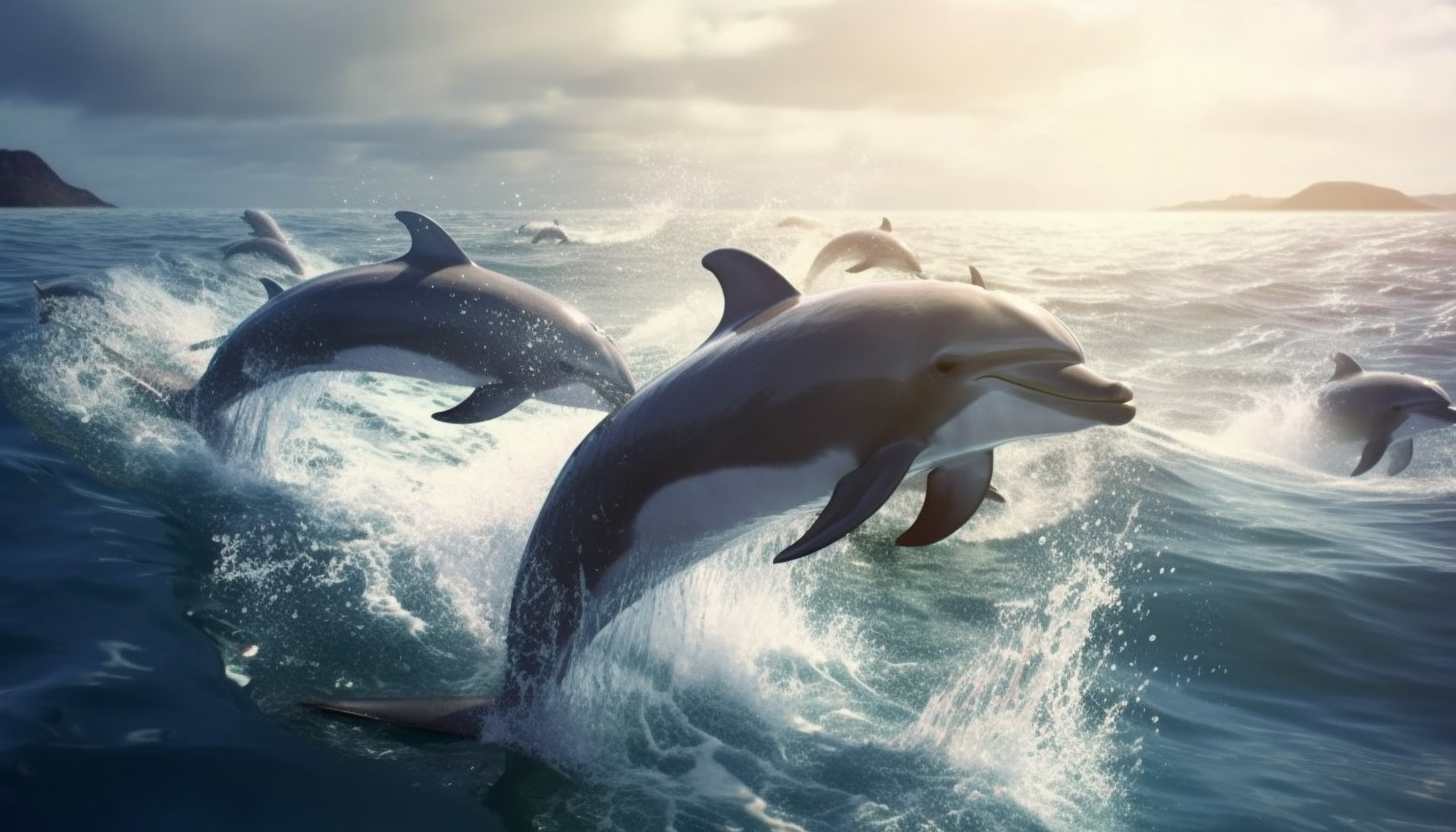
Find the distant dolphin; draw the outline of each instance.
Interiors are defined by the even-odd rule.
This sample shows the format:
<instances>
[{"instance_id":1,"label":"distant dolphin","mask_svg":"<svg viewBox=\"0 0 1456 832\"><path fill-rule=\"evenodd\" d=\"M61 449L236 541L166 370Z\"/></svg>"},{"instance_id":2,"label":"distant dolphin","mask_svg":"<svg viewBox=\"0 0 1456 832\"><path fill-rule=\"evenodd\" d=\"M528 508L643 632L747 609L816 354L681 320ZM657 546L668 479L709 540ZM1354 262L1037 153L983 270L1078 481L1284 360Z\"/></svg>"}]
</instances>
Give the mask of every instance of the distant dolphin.
<instances>
[{"instance_id":1,"label":"distant dolphin","mask_svg":"<svg viewBox=\"0 0 1456 832\"><path fill-rule=\"evenodd\" d=\"M530 221L523 224L516 229L517 235L534 235L545 229L560 225L559 220L554 219L550 222L542 221Z\"/></svg>"},{"instance_id":2,"label":"distant dolphin","mask_svg":"<svg viewBox=\"0 0 1456 832\"><path fill-rule=\"evenodd\" d=\"M1052 314L1015 296L951 282L879 283L803 297L775 270L748 252L721 248L702 259L725 293L722 320L706 342L599 424L572 453L536 518L515 582L507 630L507 687L499 699L358 700L309 703L329 709L445 732L476 733L485 708L508 710L528 703L562 677L574 653L620 612L655 586L710 553L715 546L765 520L825 500L829 503L803 535L773 559L780 563L812 554L846 536L880 508L907 476L929 471L924 504L917 519L896 541L903 546L925 546L959 530L991 492L992 448L1011 440L1127 423L1135 414L1132 390L1087 368L1078 340Z\"/></svg>"},{"instance_id":3,"label":"distant dolphin","mask_svg":"<svg viewBox=\"0 0 1456 832\"><path fill-rule=\"evenodd\" d=\"M811 289L819 275L835 263L845 260L852 264L844 270L849 273L858 273L871 268L884 268L921 276L923 269L916 255L892 234L890 221L884 217L879 229L851 231L835 237L824 246L815 258L806 276L804 285L806 290Z\"/></svg>"},{"instance_id":4,"label":"distant dolphin","mask_svg":"<svg viewBox=\"0 0 1456 832\"><path fill-rule=\"evenodd\" d=\"M243 219L254 229L252 238L222 246L224 260L243 254L257 254L273 260L287 267L296 275L302 275L306 272L303 264L292 250L277 223L267 214L260 210L248 209L243 212Z\"/></svg>"},{"instance_id":5,"label":"distant dolphin","mask_svg":"<svg viewBox=\"0 0 1456 832\"><path fill-rule=\"evenodd\" d=\"M1318 391L1318 412L1325 437L1332 441L1361 441L1366 442L1359 463L1350 476L1359 476L1372 468L1389 453L1388 475L1400 474L1413 459L1413 435L1456 423L1456 414L1450 395L1433 381L1408 374L1387 372L1366 372L1348 355L1337 352L1332 357L1335 364L1334 376Z\"/></svg>"},{"instance_id":6,"label":"distant dolphin","mask_svg":"<svg viewBox=\"0 0 1456 832\"><path fill-rule=\"evenodd\" d=\"M808 217L797 215L790 215L778 221L774 226L780 228L789 228L798 229L815 230L823 228L823 223L817 220Z\"/></svg>"},{"instance_id":7,"label":"distant dolphin","mask_svg":"<svg viewBox=\"0 0 1456 832\"><path fill-rule=\"evenodd\" d=\"M563 229L558 226L553 225L542 229L535 234L531 240L532 245L546 241L554 241L558 243L568 243L570 240Z\"/></svg>"},{"instance_id":8,"label":"distant dolphin","mask_svg":"<svg viewBox=\"0 0 1456 832\"><path fill-rule=\"evenodd\" d=\"M103 296L87 282L81 279L64 277L43 282L32 281L36 299L36 307L38 322L43 324L49 322L57 307L59 302L68 299L90 299L104 302Z\"/></svg>"},{"instance_id":9,"label":"distant dolphin","mask_svg":"<svg viewBox=\"0 0 1456 832\"><path fill-rule=\"evenodd\" d=\"M305 281L286 290L264 279L271 298L224 339L196 386L168 397L175 411L191 420L210 441L219 438L219 412L245 395L273 381L303 373L323 371L361 371L390 373L476 388L461 404L433 415L436 420L452 423L478 422L501 416L529 398L606 409L622 404L635 389L624 358L611 339L579 311L546 292L474 264L445 231L424 215L402 210L395 215L411 233L410 252L392 261L342 270Z\"/></svg>"}]
</instances>

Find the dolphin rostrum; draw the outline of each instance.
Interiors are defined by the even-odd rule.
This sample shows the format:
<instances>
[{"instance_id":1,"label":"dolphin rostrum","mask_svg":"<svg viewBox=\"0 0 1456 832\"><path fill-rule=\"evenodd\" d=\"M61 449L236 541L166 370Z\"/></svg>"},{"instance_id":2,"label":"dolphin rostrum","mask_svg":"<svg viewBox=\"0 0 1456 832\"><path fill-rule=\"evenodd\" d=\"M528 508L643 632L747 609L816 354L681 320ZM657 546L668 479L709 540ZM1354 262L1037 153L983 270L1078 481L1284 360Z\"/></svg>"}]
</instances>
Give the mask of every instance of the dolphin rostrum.
<instances>
[{"instance_id":1,"label":"dolphin rostrum","mask_svg":"<svg viewBox=\"0 0 1456 832\"><path fill-rule=\"evenodd\" d=\"M928 546L956 532L990 495L994 447L1011 440L1127 423L1136 413L1131 389L1089 370L1076 337L1050 313L1015 296L955 282L877 283L804 297L768 264L741 250L720 248L702 260L722 285L725 311L705 344L644 387L585 438L565 465L538 515L515 581L507 630L507 686L497 701L462 700L453 708L440 701L361 700L311 705L420 727L475 726L486 708L508 711L528 705L563 676L572 656L612 618L659 583L711 553L717 545L769 519L809 505L828 503L803 535L773 558L778 564L810 555L845 537L879 509L907 477L928 471L924 504L915 522L896 541L902 546Z\"/></svg>"},{"instance_id":2,"label":"dolphin rostrum","mask_svg":"<svg viewBox=\"0 0 1456 832\"><path fill-rule=\"evenodd\" d=\"M849 262L846 272L857 273L873 268L884 268L921 276L923 271L917 256L893 234L889 218L883 218L879 229L846 232L830 240L816 256L806 275L804 286L806 290L811 290L820 274L841 260Z\"/></svg>"},{"instance_id":3,"label":"dolphin rostrum","mask_svg":"<svg viewBox=\"0 0 1456 832\"><path fill-rule=\"evenodd\" d=\"M395 260L341 270L300 283L286 290L264 278L270 299L225 337L195 387L171 397L173 409L190 420L211 440L219 438L219 413L246 394L273 381L303 373L322 371L382 372L471 387L475 389L461 404L433 415L439 421L468 424L498 417L532 396L546 401L608 409L623 403L635 389L624 357L608 336L579 311L549 293L474 264L445 231L424 215L402 210L394 215L411 232L410 252Z\"/></svg>"},{"instance_id":4,"label":"dolphin rostrum","mask_svg":"<svg viewBox=\"0 0 1456 832\"><path fill-rule=\"evenodd\" d=\"M1346 354L1337 352L1332 357L1335 364L1334 376L1317 392L1317 407L1324 436L1331 441L1361 441L1365 443L1360 460L1350 476L1359 476L1372 468L1385 456L1389 456L1388 474L1396 475L1408 466L1413 456L1413 437L1417 434L1456 423L1456 412L1449 394L1434 381L1403 373L1364 371L1356 361Z\"/></svg>"},{"instance_id":5,"label":"dolphin rostrum","mask_svg":"<svg viewBox=\"0 0 1456 832\"><path fill-rule=\"evenodd\" d=\"M292 250L277 223L264 211L253 209L246 209L243 214L243 218L253 230L251 238L223 246L223 260L242 254L255 254L269 258L287 267L296 275L303 275L305 271L303 264Z\"/></svg>"}]
</instances>

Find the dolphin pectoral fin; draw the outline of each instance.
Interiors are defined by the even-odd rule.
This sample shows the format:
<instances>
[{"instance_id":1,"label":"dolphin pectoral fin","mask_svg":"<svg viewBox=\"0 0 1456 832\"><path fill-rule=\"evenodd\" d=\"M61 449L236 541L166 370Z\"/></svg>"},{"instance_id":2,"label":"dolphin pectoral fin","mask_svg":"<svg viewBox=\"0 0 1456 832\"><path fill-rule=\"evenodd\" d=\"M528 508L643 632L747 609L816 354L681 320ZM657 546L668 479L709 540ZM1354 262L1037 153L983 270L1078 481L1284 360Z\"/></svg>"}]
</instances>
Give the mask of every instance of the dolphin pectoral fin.
<instances>
[{"instance_id":1,"label":"dolphin pectoral fin","mask_svg":"<svg viewBox=\"0 0 1456 832\"><path fill-rule=\"evenodd\" d=\"M283 293L284 289L280 284L270 278L264 277L259 279L267 294L267 299L270 301L279 295Z\"/></svg>"},{"instance_id":2,"label":"dolphin pectoral fin","mask_svg":"<svg viewBox=\"0 0 1456 832\"><path fill-rule=\"evenodd\" d=\"M925 501L916 521L895 542L901 546L925 546L941 541L955 532L971 518L992 490L990 484L993 466L993 452L985 451L955 465L936 468L928 475Z\"/></svg>"},{"instance_id":3,"label":"dolphin pectoral fin","mask_svg":"<svg viewBox=\"0 0 1456 832\"><path fill-rule=\"evenodd\" d=\"M863 523L885 503L904 479L915 459L927 446L920 440L906 439L881 448L864 464L839 480L826 507L804 535L774 558L775 563L787 562L813 553L835 542Z\"/></svg>"},{"instance_id":4,"label":"dolphin pectoral fin","mask_svg":"<svg viewBox=\"0 0 1456 832\"><path fill-rule=\"evenodd\" d=\"M479 697L436 697L426 698L328 700L300 702L304 706L326 711L345 714L415 729L463 737L479 738L482 720L492 700Z\"/></svg>"},{"instance_id":5,"label":"dolphin pectoral fin","mask_svg":"<svg viewBox=\"0 0 1456 832\"><path fill-rule=\"evenodd\" d=\"M1366 472L1379 462L1389 446L1389 437L1380 437L1371 441L1364 447L1361 458L1357 466L1350 476L1358 476Z\"/></svg>"},{"instance_id":6,"label":"dolphin pectoral fin","mask_svg":"<svg viewBox=\"0 0 1456 832\"><path fill-rule=\"evenodd\" d=\"M467 424L485 421L496 418L510 411L530 397L531 392L524 388L502 382L476 388L464 401L452 408L432 414L433 418L439 421L454 424Z\"/></svg>"},{"instance_id":7,"label":"dolphin pectoral fin","mask_svg":"<svg viewBox=\"0 0 1456 832\"><path fill-rule=\"evenodd\" d=\"M848 273L856 274L867 270L874 267L873 261L867 259L856 264L844 270Z\"/></svg>"},{"instance_id":8,"label":"dolphin pectoral fin","mask_svg":"<svg viewBox=\"0 0 1456 832\"><path fill-rule=\"evenodd\" d=\"M219 346L229 337L230 333L188 345L185 350L194 352L209 349L213 349Z\"/></svg>"},{"instance_id":9,"label":"dolphin pectoral fin","mask_svg":"<svg viewBox=\"0 0 1456 832\"><path fill-rule=\"evenodd\" d=\"M986 499L988 499L1003 505L1007 504L1007 498L993 486L988 484L987 487Z\"/></svg>"},{"instance_id":10,"label":"dolphin pectoral fin","mask_svg":"<svg viewBox=\"0 0 1456 832\"><path fill-rule=\"evenodd\" d=\"M771 266L750 253L738 249L725 248L712 251L703 257L701 264L717 278L724 296L724 309L719 324L706 340L710 341L735 329L763 312L801 294L786 279Z\"/></svg>"},{"instance_id":11,"label":"dolphin pectoral fin","mask_svg":"<svg viewBox=\"0 0 1456 832\"><path fill-rule=\"evenodd\" d=\"M1399 474L1408 467L1413 457L1413 439L1407 438L1391 444L1388 453L1389 460L1387 474L1393 476Z\"/></svg>"}]
</instances>

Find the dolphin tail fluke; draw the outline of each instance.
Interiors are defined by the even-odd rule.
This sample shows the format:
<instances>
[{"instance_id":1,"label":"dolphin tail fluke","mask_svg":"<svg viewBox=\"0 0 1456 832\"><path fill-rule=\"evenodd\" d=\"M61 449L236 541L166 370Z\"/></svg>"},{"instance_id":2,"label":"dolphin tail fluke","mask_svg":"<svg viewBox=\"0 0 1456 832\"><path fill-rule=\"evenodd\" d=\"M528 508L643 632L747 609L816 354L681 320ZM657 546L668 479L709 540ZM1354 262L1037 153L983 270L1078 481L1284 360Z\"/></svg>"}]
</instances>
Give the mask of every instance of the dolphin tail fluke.
<instances>
[{"instance_id":1,"label":"dolphin tail fluke","mask_svg":"<svg viewBox=\"0 0 1456 832\"><path fill-rule=\"evenodd\" d=\"M1391 444L1388 452L1389 460L1387 472L1392 476L1399 474L1408 467L1413 458L1413 439L1407 438Z\"/></svg>"},{"instance_id":2,"label":"dolphin tail fluke","mask_svg":"<svg viewBox=\"0 0 1456 832\"><path fill-rule=\"evenodd\" d=\"M502 382L476 388L464 401L452 408L432 414L433 418L439 421L454 424L467 424L485 421L496 418L512 410L531 396L532 390Z\"/></svg>"},{"instance_id":3,"label":"dolphin tail fluke","mask_svg":"<svg viewBox=\"0 0 1456 832\"><path fill-rule=\"evenodd\" d=\"M306 701L299 704L307 707L379 721L408 728L470 738L479 738L483 718L490 708L492 700L480 697L432 697L428 698L390 698Z\"/></svg>"},{"instance_id":4,"label":"dolphin tail fluke","mask_svg":"<svg viewBox=\"0 0 1456 832\"><path fill-rule=\"evenodd\" d=\"M1351 476L1359 476L1365 473L1375 466L1385 454L1390 443L1388 437L1381 437L1370 441L1364 448L1360 461Z\"/></svg>"},{"instance_id":5,"label":"dolphin tail fluke","mask_svg":"<svg viewBox=\"0 0 1456 832\"><path fill-rule=\"evenodd\" d=\"M881 448L864 464L839 480L825 509L802 537L775 557L774 563L787 562L813 553L837 541L862 524L886 502L904 479L915 459L927 447L923 441L906 439Z\"/></svg>"}]
</instances>

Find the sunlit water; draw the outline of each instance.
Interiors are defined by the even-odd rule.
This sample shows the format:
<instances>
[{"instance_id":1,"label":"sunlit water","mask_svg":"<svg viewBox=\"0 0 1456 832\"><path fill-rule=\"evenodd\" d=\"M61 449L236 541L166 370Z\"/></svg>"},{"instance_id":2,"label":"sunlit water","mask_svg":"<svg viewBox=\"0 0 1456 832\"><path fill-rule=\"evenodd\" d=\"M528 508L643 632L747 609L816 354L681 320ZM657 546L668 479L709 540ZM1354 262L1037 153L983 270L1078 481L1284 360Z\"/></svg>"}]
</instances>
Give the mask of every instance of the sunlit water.
<instances>
[{"instance_id":1,"label":"sunlit water","mask_svg":"<svg viewBox=\"0 0 1456 832\"><path fill-rule=\"evenodd\" d=\"M769 561L810 522L809 512L781 517L667 582L609 626L574 666L549 717L485 745L311 714L293 703L313 696L487 694L499 684L512 579L537 510L565 458L601 415L531 402L496 422L460 428L429 419L468 391L382 375L315 376L265 389L232 413L233 456L225 460L131 391L114 357L199 375L209 354L186 346L224 332L264 300L256 277L293 278L262 259L219 260L217 248L248 231L230 212L0 212L3 417L0 454L7 536L0 576L0 809L39 828L491 828L487 809L515 828L851 830L1442 829L1456 822L1456 431L1423 436L1407 473L1347 478L1359 451L1309 443L1309 402L1338 348L1370 367L1456 380L1456 215L894 214L895 227L933 276L959 278L973 262L993 285L1049 307L1080 337L1092 368L1135 387L1141 411L1133 425L1010 445L997 452L997 486L1008 495L945 543L916 551L892 546L920 507L911 486L842 544L786 566ZM721 297L700 256L725 244L755 251L797 281L832 232L878 224L878 215L819 213L828 231L775 229L778 212L707 214L658 208L559 216L575 244L533 246L514 229L531 216L476 211L434 214L478 262L559 294L615 335L641 382L690 352L717 322ZM311 274L398 256L408 237L388 212L276 212ZM63 276L93 279L106 301L76 300L37 325L29 281ZM842 282L900 278L870 271Z\"/></svg>"}]
</instances>

